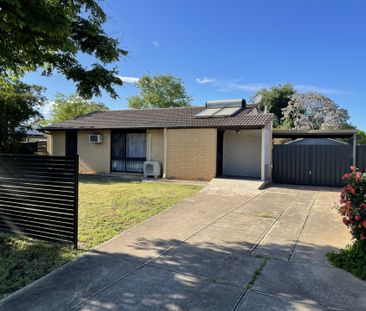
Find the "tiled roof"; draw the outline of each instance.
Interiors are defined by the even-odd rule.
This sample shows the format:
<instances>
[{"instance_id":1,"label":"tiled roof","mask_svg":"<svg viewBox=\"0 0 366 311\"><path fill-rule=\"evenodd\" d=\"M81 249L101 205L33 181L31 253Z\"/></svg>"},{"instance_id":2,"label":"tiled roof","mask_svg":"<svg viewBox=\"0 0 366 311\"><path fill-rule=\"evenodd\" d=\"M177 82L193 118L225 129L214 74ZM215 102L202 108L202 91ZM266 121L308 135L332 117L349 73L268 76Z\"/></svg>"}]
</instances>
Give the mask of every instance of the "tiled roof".
<instances>
[{"instance_id":1,"label":"tiled roof","mask_svg":"<svg viewBox=\"0 0 366 311\"><path fill-rule=\"evenodd\" d=\"M229 117L211 118L196 118L195 115L207 108L204 107L194 107L174 108L154 109L132 110L112 110L104 112L97 112L88 114L75 119L52 124L41 129L43 130L82 129L104 129L161 128L192 128L209 127L218 128L222 127L227 128L259 128L263 127L272 120L272 114L257 113L255 107L248 105L246 108L234 116Z\"/></svg>"}]
</instances>

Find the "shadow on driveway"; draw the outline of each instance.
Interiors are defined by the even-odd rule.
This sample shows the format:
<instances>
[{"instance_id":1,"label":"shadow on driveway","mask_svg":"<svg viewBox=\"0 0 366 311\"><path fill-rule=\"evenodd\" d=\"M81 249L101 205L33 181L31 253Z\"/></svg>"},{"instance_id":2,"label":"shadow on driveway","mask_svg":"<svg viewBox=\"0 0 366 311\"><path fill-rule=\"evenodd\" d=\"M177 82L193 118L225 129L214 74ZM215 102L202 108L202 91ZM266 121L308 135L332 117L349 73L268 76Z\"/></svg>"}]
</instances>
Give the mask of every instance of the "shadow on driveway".
<instances>
[{"instance_id":1,"label":"shadow on driveway","mask_svg":"<svg viewBox=\"0 0 366 311\"><path fill-rule=\"evenodd\" d=\"M326 310L326 306L345 308L352 306L352 310L362 310L366 303L365 299L366 283L339 269L266 258L249 255L255 245L253 243L237 242L225 247L211 243L197 245L177 240L155 240L141 239L133 247L153 250L161 254L158 258L144 259L126 254L122 256L108 254L95 250L64 266L7 298L0 303L0 310L68 310L72 309L83 310L234 310L292 310L300 306L305 310ZM309 244L305 247L311 252L317 251L324 252L321 247ZM280 248L284 245L271 245ZM332 246L325 246L328 251ZM264 302L267 308L262 309Z\"/></svg>"}]
</instances>

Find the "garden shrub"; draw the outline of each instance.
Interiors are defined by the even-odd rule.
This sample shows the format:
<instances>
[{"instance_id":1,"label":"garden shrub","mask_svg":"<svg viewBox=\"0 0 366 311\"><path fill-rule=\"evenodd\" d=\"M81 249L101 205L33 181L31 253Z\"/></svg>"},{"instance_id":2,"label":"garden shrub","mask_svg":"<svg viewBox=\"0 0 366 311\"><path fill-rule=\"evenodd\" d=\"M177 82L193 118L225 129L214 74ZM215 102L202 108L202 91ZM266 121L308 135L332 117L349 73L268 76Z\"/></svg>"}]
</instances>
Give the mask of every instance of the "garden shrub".
<instances>
[{"instance_id":1,"label":"garden shrub","mask_svg":"<svg viewBox=\"0 0 366 311\"><path fill-rule=\"evenodd\" d=\"M350 230L355 242L339 252L339 253L334 252L327 254L328 257L334 266L338 267L350 272L360 278L366 280L366 174L359 171L353 166L351 166L351 170L342 177L346 185L342 190L340 200L340 205L338 210L342 217L343 222Z\"/></svg>"},{"instance_id":2,"label":"garden shrub","mask_svg":"<svg viewBox=\"0 0 366 311\"><path fill-rule=\"evenodd\" d=\"M341 268L366 281L366 251L364 246L362 245L362 241L355 241L353 244L348 246L344 249L339 252L332 252L327 254L327 256L333 265L339 268Z\"/></svg>"},{"instance_id":3,"label":"garden shrub","mask_svg":"<svg viewBox=\"0 0 366 311\"><path fill-rule=\"evenodd\" d=\"M343 217L343 222L351 231L353 238L359 241L366 241L366 175L357 170L354 166L351 166L351 172L344 174L343 178L346 184L343 188L341 193L340 202L339 212Z\"/></svg>"}]
</instances>

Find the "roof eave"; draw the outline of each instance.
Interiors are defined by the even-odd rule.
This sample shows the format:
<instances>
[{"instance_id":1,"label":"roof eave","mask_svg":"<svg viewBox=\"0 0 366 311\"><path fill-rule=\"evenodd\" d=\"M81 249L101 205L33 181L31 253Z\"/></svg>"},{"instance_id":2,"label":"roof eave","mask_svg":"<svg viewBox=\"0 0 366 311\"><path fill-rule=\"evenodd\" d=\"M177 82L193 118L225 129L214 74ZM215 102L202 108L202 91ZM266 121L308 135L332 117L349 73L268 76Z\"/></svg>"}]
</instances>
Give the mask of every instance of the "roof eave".
<instances>
[{"instance_id":1,"label":"roof eave","mask_svg":"<svg viewBox=\"0 0 366 311\"><path fill-rule=\"evenodd\" d=\"M209 125L205 126L200 125L198 126L165 126L167 127L161 126L139 127L107 127L109 128L103 127L52 127L42 128L41 131L44 132L58 131L75 130L125 130L132 129L130 130L137 129L165 129L163 128L172 129L178 129L201 128L206 128L229 129L257 129L264 128L268 123L264 124L244 125L237 124L239 125L217 125L213 126Z\"/></svg>"},{"instance_id":2,"label":"roof eave","mask_svg":"<svg viewBox=\"0 0 366 311\"><path fill-rule=\"evenodd\" d=\"M278 130L274 129L272 132L273 138L293 138L291 139L301 138L350 138L354 136L357 132L356 130L352 129L327 130Z\"/></svg>"}]
</instances>

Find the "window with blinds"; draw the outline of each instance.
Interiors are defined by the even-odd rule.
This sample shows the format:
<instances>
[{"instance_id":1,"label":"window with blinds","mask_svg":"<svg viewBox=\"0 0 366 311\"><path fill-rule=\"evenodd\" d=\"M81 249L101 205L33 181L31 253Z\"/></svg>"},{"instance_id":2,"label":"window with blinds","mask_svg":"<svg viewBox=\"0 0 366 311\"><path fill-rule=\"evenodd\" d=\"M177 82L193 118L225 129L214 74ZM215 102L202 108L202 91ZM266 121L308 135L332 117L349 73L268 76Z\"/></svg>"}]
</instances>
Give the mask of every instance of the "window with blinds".
<instances>
[{"instance_id":1,"label":"window with blinds","mask_svg":"<svg viewBox=\"0 0 366 311\"><path fill-rule=\"evenodd\" d=\"M143 164L146 160L146 132L128 132L112 131L112 147L111 151L112 163L112 171L117 172L132 172L143 173Z\"/></svg>"}]
</instances>

